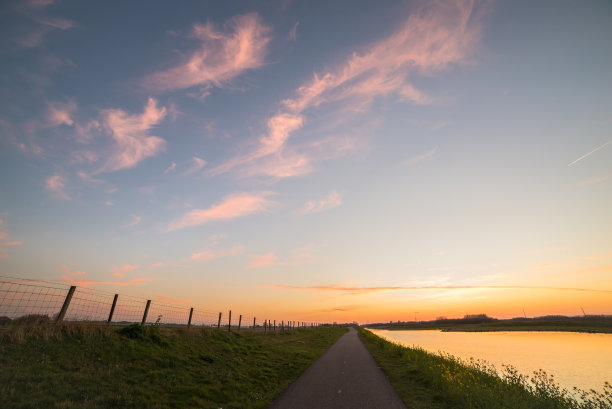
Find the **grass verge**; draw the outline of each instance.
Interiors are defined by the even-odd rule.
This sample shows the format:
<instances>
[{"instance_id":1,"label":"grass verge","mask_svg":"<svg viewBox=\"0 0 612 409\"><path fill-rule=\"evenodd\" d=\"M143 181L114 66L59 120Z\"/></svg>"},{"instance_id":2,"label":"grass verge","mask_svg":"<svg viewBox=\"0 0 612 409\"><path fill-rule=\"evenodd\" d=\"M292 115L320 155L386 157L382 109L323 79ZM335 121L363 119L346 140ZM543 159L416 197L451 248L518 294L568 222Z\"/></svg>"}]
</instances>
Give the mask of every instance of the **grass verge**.
<instances>
[{"instance_id":1,"label":"grass verge","mask_svg":"<svg viewBox=\"0 0 612 409\"><path fill-rule=\"evenodd\" d=\"M102 327L82 324L69 324L57 326L49 324L29 324L3 327L0 335L0 406L10 408L264 408L345 332L345 328L320 328L271 333L244 331L239 333L213 329L166 328L157 326Z\"/></svg>"},{"instance_id":2,"label":"grass verge","mask_svg":"<svg viewBox=\"0 0 612 409\"><path fill-rule=\"evenodd\" d=\"M383 370L406 404L408 408L470 408L495 409L499 408L528 409L612 409L612 386L607 383L603 393L575 391L571 394L554 383L554 380L543 371L536 372L530 378L518 373L513 367L505 367L500 375L494 367L480 361L472 361L466 362L450 355L433 354L417 348L408 348L385 340L360 327L359 337Z\"/></svg>"}]
</instances>

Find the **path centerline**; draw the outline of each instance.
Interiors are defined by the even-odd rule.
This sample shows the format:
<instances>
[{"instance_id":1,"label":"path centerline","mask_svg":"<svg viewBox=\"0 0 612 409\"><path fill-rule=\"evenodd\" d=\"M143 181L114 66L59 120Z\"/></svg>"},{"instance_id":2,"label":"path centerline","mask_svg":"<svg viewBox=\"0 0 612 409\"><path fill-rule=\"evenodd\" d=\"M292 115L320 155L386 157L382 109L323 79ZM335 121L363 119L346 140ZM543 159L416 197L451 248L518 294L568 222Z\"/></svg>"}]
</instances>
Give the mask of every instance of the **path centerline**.
<instances>
[{"instance_id":1,"label":"path centerline","mask_svg":"<svg viewBox=\"0 0 612 409\"><path fill-rule=\"evenodd\" d=\"M335 409L352 408L375 409L406 409L405 405L391 384L358 337L357 331L353 328L349 328L349 332L343 336L335 343L320 357L270 405L269 409Z\"/></svg>"}]
</instances>

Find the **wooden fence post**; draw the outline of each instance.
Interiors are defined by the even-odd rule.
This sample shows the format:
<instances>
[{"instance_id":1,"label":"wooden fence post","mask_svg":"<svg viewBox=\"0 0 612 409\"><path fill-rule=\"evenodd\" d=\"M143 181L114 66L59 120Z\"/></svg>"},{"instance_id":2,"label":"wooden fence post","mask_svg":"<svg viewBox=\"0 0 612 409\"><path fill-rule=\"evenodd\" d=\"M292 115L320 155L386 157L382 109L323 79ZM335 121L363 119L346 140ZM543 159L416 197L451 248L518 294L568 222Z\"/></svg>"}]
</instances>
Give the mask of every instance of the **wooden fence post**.
<instances>
[{"instance_id":1,"label":"wooden fence post","mask_svg":"<svg viewBox=\"0 0 612 409\"><path fill-rule=\"evenodd\" d=\"M220 329L220 324L222 315L221 311L219 314L218 323L218 329Z\"/></svg>"},{"instance_id":2,"label":"wooden fence post","mask_svg":"<svg viewBox=\"0 0 612 409\"><path fill-rule=\"evenodd\" d=\"M254 317L253 320L253 329L257 328L256 327L256 317Z\"/></svg>"},{"instance_id":3,"label":"wooden fence post","mask_svg":"<svg viewBox=\"0 0 612 409\"><path fill-rule=\"evenodd\" d=\"M117 301L118 297L118 294L115 294L107 322L107 324L110 324L112 320L116 306Z\"/></svg>"},{"instance_id":4,"label":"wooden fence post","mask_svg":"<svg viewBox=\"0 0 612 409\"><path fill-rule=\"evenodd\" d=\"M231 331L231 314L232 316L231 310L229 310L229 314L228 327L228 332Z\"/></svg>"},{"instance_id":5,"label":"wooden fence post","mask_svg":"<svg viewBox=\"0 0 612 409\"><path fill-rule=\"evenodd\" d=\"M266 318L264 321L264 332L267 332L267 324L268 320Z\"/></svg>"},{"instance_id":6,"label":"wooden fence post","mask_svg":"<svg viewBox=\"0 0 612 409\"><path fill-rule=\"evenodd\" d=\"M274 323L273 328L275 332L276 330L276 320L274 320Z\"/></svg>"},{"instance_id":7,"label":"wooden fence post","mask_svg":"<svg viewBox=\"0 0 612 409\"><path fill-rule=\"evenodd\" d=\"M241 325L242 315L239 316L238 330L239 332Z\"/></svg>"},{"instance_id":8,"label":"wooden fence post","mask_svg":"<svg viewBox=\"0 0 612 409\"><path fill-rule=\"evenodd\" d=\"M188 321L188 329L191 326L192 318L193 313L194 309L195 308L191 307Z\"/></svg>"},{"instance_id":9,"label":"wooden fence post","mask_svg":"<svg viewBox=\"0 0 612 409\"><path fill-rule=\"evenodd\" d=\"M281 329L284 333L285 328L284 325L284 321L285 320L281 321Z\"/></svg>"},{"instance_id":10,"label":"wooden fence post","mask_svg":"<svg viewBox=\"0 0 612 409\"><path fill-rule=\"evenodd\" d=\"M56 319L55 323L58 324L62 322L66 313L71 300L76 288L76 286L71 286L67 294L63 304L59 313Z\"/></svg>"},{"instance_id":11,"label":"wooden fence post","mask_svg":"<svg viewBox=\"0 0 612 409\"><path fill-rule=\"evenodd\" d=\"M151 300L147 300L146 306L145 309L141 323L141 325L145 325L146 320L150 306L151 302Z\"/></svg>"}]
</instances>

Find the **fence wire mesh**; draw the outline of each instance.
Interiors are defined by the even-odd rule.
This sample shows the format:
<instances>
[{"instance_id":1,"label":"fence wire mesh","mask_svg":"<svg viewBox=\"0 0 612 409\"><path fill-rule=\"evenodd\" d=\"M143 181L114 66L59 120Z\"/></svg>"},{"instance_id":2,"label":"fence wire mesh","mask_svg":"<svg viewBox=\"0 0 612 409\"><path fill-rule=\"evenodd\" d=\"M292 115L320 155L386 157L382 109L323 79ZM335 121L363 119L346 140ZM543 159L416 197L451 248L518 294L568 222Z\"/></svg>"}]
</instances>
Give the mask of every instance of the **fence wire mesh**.
<instances>
[{"instance_id":1,"label":"fence wire mesh","mask_svg":"<svg viewBox=\"0 0 612 409\"><path fill-rule=\"evenodd\" d=\"M228 312L222 312L219 318L219 312L197 308L188 307L184 304L171 304L158 302L144 298L129 296L82 287L76 287L62 321L81 322L111 322L115 324L127 324L144 322L148 324L181 325L188 325L191 312L191 325L226 328L230 325ZM53 321L57 319L66 300L71 286L63 283L0 276L0 324L13 321L28 320ZM234 311L231 318L231 329L263 329L267 319L241 314ZM293 328L289 321L285 321L285 329ZM282 320L277 320L277 329L281 329ZM147 302L151 303L144 319ZM111 308L116 297L115 310ZM272 328L267 323L265 328Z\"/></svg>"}]
</instances>

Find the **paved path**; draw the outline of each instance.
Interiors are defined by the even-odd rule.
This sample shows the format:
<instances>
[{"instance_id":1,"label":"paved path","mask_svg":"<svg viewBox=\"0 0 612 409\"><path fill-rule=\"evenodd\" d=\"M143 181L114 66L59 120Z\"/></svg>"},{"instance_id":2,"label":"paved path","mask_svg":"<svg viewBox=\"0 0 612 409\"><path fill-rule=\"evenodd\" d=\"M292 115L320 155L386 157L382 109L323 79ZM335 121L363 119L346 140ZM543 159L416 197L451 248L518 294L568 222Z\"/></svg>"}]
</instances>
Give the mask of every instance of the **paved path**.
<instances>
[{"instance_id":1,"label":"paved path","mask_svg":"<svg viewBox=\"0 0 612 409\"><path fill-rule=\"evenodd\" d=\"M398 395L375 361L358 338L357 332L354 328L350 328L350 332L344 335L312 365L282 394L271 404L270 409L340 409L344 408L383 409L407 409Z\"/></svg>"}]
</instances>

